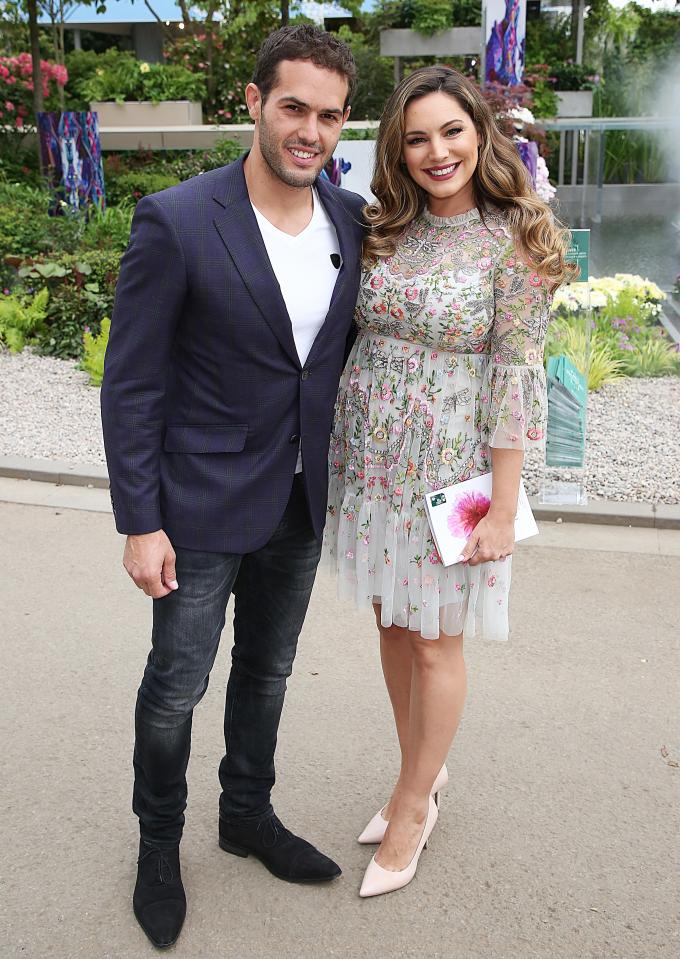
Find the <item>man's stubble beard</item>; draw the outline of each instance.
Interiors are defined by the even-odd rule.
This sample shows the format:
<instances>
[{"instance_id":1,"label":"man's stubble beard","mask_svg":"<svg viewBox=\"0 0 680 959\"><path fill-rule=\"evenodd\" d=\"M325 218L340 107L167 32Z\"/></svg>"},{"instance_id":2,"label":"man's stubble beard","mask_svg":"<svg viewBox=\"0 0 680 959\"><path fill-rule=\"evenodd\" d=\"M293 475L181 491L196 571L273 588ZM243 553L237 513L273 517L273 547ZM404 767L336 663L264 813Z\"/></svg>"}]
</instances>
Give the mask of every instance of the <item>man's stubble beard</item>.
<instances>
[{"instance_id":1,"label":"man's stubble beard","mask_svg":"<svg viewBox=\"0 0 680 959\"><path fill-rule=\"evenodd\" d=\"M318 177L327 160L325 156L323 165L316 170L294 172L286 167L277 150L277 142L270 132L263 115L260 115L258 135L260 152L265 162L273 174L284 183L289 186L301 189L311 187Z\"/></svg>"}]
</instances>

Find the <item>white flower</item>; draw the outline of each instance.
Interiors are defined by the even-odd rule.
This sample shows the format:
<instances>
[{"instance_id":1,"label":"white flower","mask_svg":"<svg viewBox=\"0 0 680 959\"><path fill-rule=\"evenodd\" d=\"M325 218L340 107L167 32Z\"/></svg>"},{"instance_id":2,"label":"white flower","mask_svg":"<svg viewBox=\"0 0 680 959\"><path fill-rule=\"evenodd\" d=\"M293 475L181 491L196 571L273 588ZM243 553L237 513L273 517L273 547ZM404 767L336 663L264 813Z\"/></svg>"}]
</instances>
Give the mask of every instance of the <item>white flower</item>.
<instances>
[{"instance_id":1,"label":"white flower","mask_svg":"<svg viewBox=\"0 0 680 959\"><path fill-rule=\"evenodd\" d=\"M555 187L550 183L547 166L543 157L539 155L537 159L536 179L535 188L537 195L545 202L549 203L554 197L557 192Z\"/></svg>"},{"instance_id":2,"label":"white flower","mask_svg":"<svg viewBox=\"0 0 680 959\"><path fill-rule=\"evenodd\" d=\"M516 107L506 112L507 116L512 119L520 121L521 124L535 124L535 118L531 111L525 107Z\"/></svg>"}]
</instances>

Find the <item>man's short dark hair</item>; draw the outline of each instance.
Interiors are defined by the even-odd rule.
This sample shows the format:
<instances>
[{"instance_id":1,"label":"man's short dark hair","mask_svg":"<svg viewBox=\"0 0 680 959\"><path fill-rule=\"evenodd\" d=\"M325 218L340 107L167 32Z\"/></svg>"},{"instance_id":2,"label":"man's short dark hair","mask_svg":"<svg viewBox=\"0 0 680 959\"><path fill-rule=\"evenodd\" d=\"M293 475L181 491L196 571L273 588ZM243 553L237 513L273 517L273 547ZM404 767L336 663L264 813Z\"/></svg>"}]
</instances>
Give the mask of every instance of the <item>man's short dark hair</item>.
<instances>
[{"instance_id":1,"label":"man's short dark hair","mask_svg":"<svg viewBox=\"0 0 680 959\"><path fill-rule=\"evenodd\" d=\"M259 51L252 81L258 88L264 101L277 83L277 72L279 63L283 61L308 60L317 66L337 73L345 77L348 83L348 91L345 103L345 108L349 104L356 86L357 72L353 55L347 44L327 32L309 24L282 27L270 34L263 43Z\"/></svg>"}]
</instances>

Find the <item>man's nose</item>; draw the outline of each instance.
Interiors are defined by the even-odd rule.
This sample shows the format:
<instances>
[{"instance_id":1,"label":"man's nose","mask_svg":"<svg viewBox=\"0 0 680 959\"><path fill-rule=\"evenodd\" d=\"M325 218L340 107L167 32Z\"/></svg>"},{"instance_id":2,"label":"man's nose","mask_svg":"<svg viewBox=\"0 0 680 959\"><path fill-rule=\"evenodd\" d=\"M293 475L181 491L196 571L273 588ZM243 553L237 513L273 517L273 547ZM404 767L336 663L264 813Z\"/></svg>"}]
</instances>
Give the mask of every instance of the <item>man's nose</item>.
<instances>
[{"instance_id":1,"label":"man's nose","mask_svg":"<svg viewBox=\"0 0 680 959\"><path fill-rule=\"evenodd\" d=\"M298 135L306 144L310 145L318 143L319 136L318 133L318 119L315 114L309 113L301 119L298 128Z\"/></svg>"}]
</instances>

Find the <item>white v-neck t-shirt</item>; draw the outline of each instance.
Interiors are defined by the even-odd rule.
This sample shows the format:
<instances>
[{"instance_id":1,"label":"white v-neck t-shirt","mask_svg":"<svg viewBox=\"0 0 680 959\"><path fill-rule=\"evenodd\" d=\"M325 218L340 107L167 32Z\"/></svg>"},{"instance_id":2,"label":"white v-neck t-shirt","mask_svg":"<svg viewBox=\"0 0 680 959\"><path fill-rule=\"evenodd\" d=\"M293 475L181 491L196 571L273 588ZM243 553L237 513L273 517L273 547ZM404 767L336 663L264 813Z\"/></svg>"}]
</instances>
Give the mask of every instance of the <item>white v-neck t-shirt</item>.
<instances>
[{"instance_id":1,"label":"white v-neck t-shirt","mask_svg":"<svg viewBox=\"0 0 680 959\"><path fill-rule=\"evenodd\" d=\"M296 348L301 365L305 364L315 339L326 318L340 267L339 246L336 230L319 199L317 191L313 188L313 214L309 223L302 232L293 237L271 224L253 204L253 208L272 268L278 282L291 323ZM301 456L299 454L296 473L302 470Z\"/></svg>"}]
</instances>

